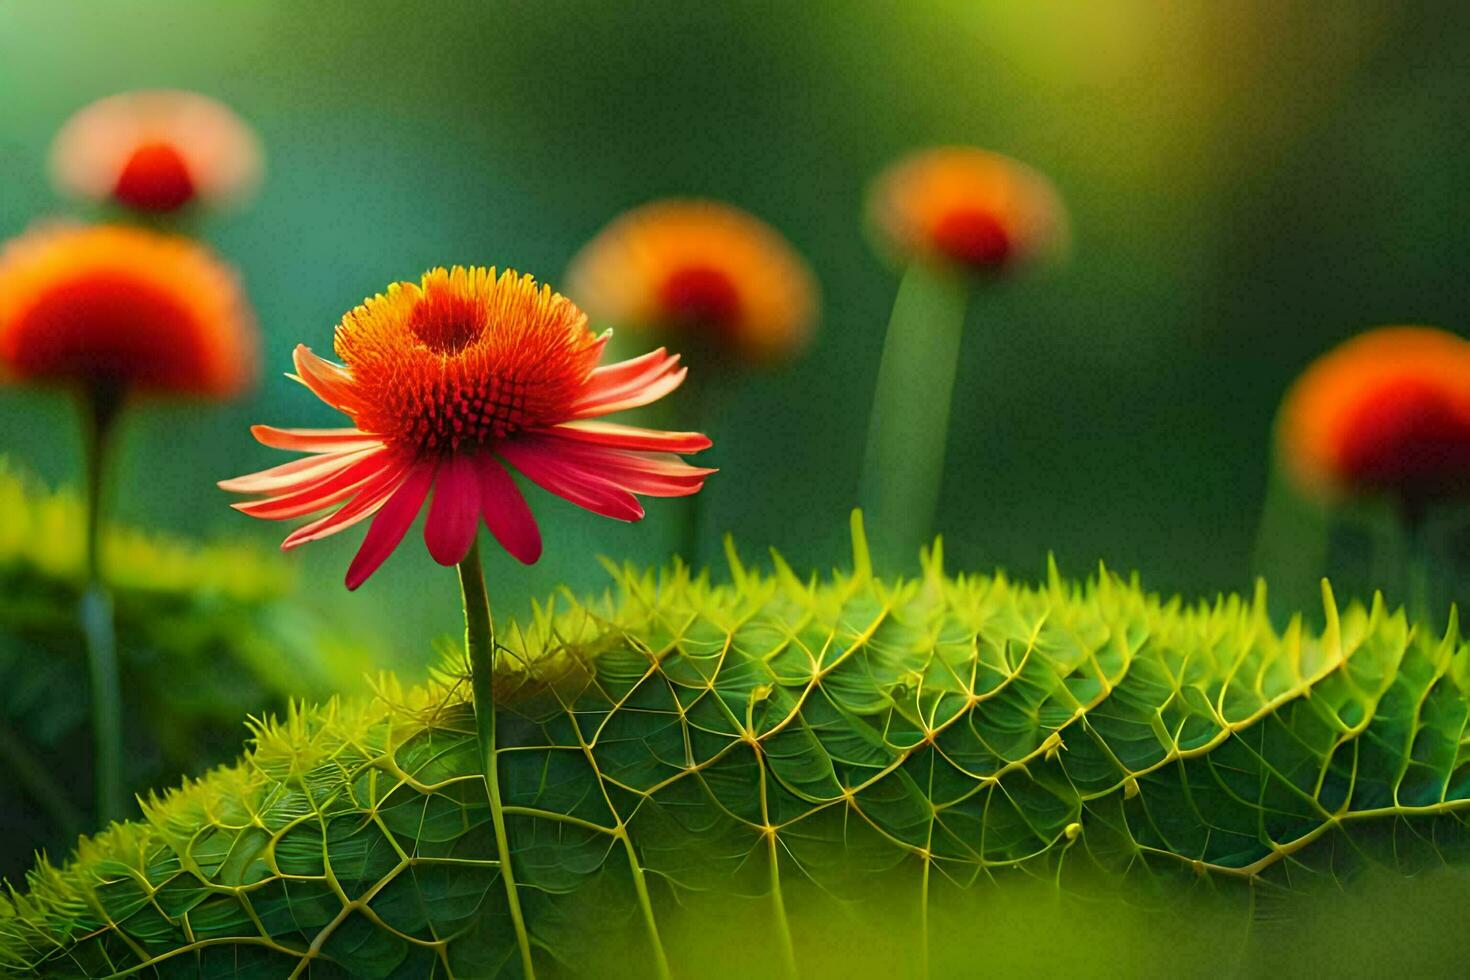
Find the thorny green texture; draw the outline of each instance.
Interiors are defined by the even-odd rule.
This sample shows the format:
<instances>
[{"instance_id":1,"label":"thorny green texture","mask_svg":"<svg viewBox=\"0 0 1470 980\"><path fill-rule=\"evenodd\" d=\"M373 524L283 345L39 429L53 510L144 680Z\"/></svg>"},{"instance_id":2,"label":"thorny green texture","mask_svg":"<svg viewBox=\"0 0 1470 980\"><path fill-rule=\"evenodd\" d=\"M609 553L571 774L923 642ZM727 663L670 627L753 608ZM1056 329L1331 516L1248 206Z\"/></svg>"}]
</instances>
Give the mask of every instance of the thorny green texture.
<instances>
[{"instance_id":1,"label":"thorny green texture","mask_svg":"<svg viewBox=\"0 0 1470 980\"><path fill-rule=\"evenodd\" d=\"M945 575L936 546L916 581L877 580L857 525L853 571L802 580L777 556L772 574L754 572L731 553L730 583L715 585L680 568L659 573L617 568L615 589L593 602L560 596L502 634L498 755L513 865L539 973L572 972L593 931L619 929L640 937L651 964L660 923L693 892L754 896L770 908L761 943L778 947L787 972L802 971L789 928L790 898L798 889L857 892L884 874L912 874L922 923L932 890L1000 883L1017 870L1062 881L1076 864L1124 879L1207 881L1248 893L1302 888L1369 859L1403 871L1466 860L1468 668L1470 653L1455 624L1436 636L1382 606L1338 608L1324 583L1325 630L1272 629L1262 593L1190 605L1162 600L1103 570L1085 584L1018 585L1003 575ZM0 965L57 975L488 976L520 974L463 675L455 668L412 690L384 677L374 700L295 708L281 721L258 722L245 758L149 803L144 818L85 841L64 867L43 862L0 910ZM705 965L671 956L673 974L695 975ZM925 949L946 941L923 926Z\"/></svg>"}]
</instances>

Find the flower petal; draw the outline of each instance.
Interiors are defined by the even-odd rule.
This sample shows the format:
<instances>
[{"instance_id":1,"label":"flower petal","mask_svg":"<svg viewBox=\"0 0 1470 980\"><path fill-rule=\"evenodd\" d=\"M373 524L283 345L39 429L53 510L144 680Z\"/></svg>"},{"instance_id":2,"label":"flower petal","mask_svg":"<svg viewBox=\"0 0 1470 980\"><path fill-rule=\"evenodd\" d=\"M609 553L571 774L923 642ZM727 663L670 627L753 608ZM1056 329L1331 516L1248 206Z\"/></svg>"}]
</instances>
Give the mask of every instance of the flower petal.
<instances>
[{"instance_id":1,"label":"flower petal","mask_svg":"<svg viewBox=\"0 0 1470 980\"><path fill-rule=\"evenodd\" d=\"M651 403L675 390L684 380L688 370L678 367L679 355L669 355L661 348L641 357L596 369L591 374L581 398L572 407L572 418L579 419L599 416Z\"/></svg>"},{"instance_id":2,"label":"flower petal","mask_svg":"<svg viewBox=\"0 0 1470 980\"><path fill-rule=\"evenodd\" d=\"M562 467L585 478L612 484L635 493L664 497L690 495L701 489L704 479L717 470L691 466L675 455L618 449L561 439L551 433L523 436L519 441L537 448L558 459Z\"/></svg>"},{"instance_id":3,"label":"flower petal","mask_svg":"<svg viewBox=\"0 0 1470 980\"><path fill-rule=\"evenodd\" d=\"M441 464L434 488L433 497L424 529L425 542L432 557L443 566L455 565L464 559L475 539L480 511L480 485L474 461L463 454L456 454L449 457Z\"/></svg>"},{"instance_id":4,"label":"flower petal","mask_svg":"<svg viewBox=\"0 0 1470 980\"><path fill-rule=\"evenodd\" d=\"M687 369L680 369L674 372L664 375L642 387L616 399L609 398L604 400L584 401L574 409L574 419L579 419L596 417L643 406L659 400L677 389L687 377Z\"/></svg>"},{"instance_id":5,"label":"flower petal","mask_svg":"<svg viewBox=\"0 0 1470 980\"><path fill-rule=\"evenodd\" d=\"M701 433L654 430L616 423L586 420L561 424L543 431L563 438L605 446L635 450L663 451L674 453L693 453L709 448L712 444L711 440Z\"/></svg>"},{"instance_id":6,"label":"flower petal","mask_svg":"<svg viewBox=\"0 0 1470 980\"><path fill-rule=\"evenodd\" d=\"M685 462L680 456L673 453L623 449L562 439L550 432L526 437L533 438L581 464L619 470L625 469L652 474L688 477L705 477L718 471L714 468L696 467Z\"/></svg>"},{"instance_id":7,"label":"flower petal","mask_svg":"<svg viewBox=\"0 0 1470 980\"><path fill-rule=\"evenodd\" d=\"M374 445L382 445L382 439L354 428L332 429L286 429L265 425L253 425L250 431L261 444L277 449L311 452L325 452L368 448Z\"/></svg>"},{"instance_id":8,"label":"flower petal","mask_svg":"<svg viewBox=\"0 0 1470 980\"><path fill-rule=\"evenodd\" d=\"M499 447L501 455L528 478L544 489L592 512L611 518L631 522L644 517L644 510L632 494L604 480L588 478L587 474L570 465L550 447L529 439L509 439Z\"/></svg>"},{"instance_id":9,"label":"flower petal","mask_svg":"<svg viewBox=\"0 0 1470 980\"><path fill-rule=\"evenodd\" d=\"M434 480L437 462L432 460L418 462L409 472L407 478L378 511L360 548L350 565L346 577L346 585L349 590L355 590L375 572L399 544L419 512Z\"/></svg>"},{"instance_id":10,"label":"flower petal","mask_svg":"<svg viewBox=\"0 0 1470 980\"><path fill-rule=\"evenodd\" d=\"M677 355L669 355L666 348L661 347L637 357L596 368L588 380L592 385L606 387L617 387L633 381L650 373L665 370L668 361L677 361Z\"/></svg>"},{"instance_id":11,"label":"flower petal","mask_svg":"<svg viewBox=\"0 0 1470 980\"><path fill-rule=\"evenodd\" d=\"M354 403L353 393L354 381L347 369L317 356L307 346L299 344L293 352L293 361L297 370L296 377L324 402L351 416Z\"/></svg>"},{"instance_id":12,"label":"flower petal","mask_svg":"<svg viewBox=\"0 0 1470 980\"><path fill-rule=\"evenodd\" d=\"M537 523L519 488L501 463L487 454L477 459L477 473L480 485L480 505L484 522L496 539L507 552L524 564L534 564L542 553L542 543Z\"/></svg>"},{"instance_id":13,"label":"flower petal","mask_svg":"<svg viewBox=\"0 0 1470 980\"><path fill-rule=\"evenodd\" d=\"M292 532L281 544L282 551L288 551L307 543L327 537L356 524L377 512L404 481L410 464L398 458L389 463L378 477L366 482L359 488L355 497L341 508Z\"/></svg>"},{"instance_id":14,"label":"flower petal","mask_svg":"<svg viewBox=\"0 0 1470 980\"><path fill-rule=\"evenodd\" d=\"M229 492L255 494L292 492L325 478L367 453L375 451L376 447L365 449L345 450L302 457L256 473L218 482L217 486Z\"/></svg>"},{"instance_id":15,"label":"flower petal","mask_svg":"<svg viewBox=\"0 0 1470 980\"><path fill-rule=\"evenodd\" d=\"M389 451L380 448L355 460L326 477L294 491L265 499L236 503L231 506L243 513L257 518L278 520L298 517L321 510L349 496L382 473L388 461Z\"/></svg>"}]
</instances>

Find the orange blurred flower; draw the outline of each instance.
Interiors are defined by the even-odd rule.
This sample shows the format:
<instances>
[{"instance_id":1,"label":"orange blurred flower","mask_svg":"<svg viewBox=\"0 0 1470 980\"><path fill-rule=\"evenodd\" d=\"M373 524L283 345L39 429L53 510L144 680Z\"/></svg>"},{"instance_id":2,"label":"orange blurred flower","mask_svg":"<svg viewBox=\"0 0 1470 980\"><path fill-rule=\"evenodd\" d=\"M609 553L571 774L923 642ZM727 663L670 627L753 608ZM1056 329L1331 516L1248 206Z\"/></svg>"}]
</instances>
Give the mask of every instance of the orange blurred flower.
<instances>
[{"instance_id":1,"label":"orange blurred flower","mask_svg":"<svg viewBox=\"0 0 1470 980\"><path fill-rule=\"evenodd\" d=\"M569 292L600 323L648 329L665 336L703 344L757 362L791 356L809 340L817 308L817 285L806 263L777 231L748 213L719 201L671 199L650 203L624 213L593 238L574 259L568 272Z\"/></svg>"},{"instance_id":2,"label":"orange blurred flower","mask_svg":"<svg viewBox=\"0 0 1470 980\"><path fill-rule=\"evenodd\" d=\"M1001 155L970 147L950 146L917 151L892 165L877 178L867 195L870 227L884 249L904 263L920 258L940 259L977 271L1009 270L1063 250L1067 236L1065 211L1051 183L1031 168Z\"/></svg>"},{"instance_id":3,"label":"orange blurred flower","mask_svg":"<svg viewBox=\"0 0 1470 980\"><path fill-rule=\"evenodd\" d=\"M261 171L261 151L253 131L229 108L202 95L181 91L157 90L124 93L104 98L81 109L60 130L52 148L52 170L57 185L67 193L99 201L111 200L141 211L170 212L197 201L212 205L241 199L253 189Z\"/></svg>"},{"instance_id":4,"label":"orange blurred flower","mask_svg":"<svg viewBox=\"0 0 1470 980\"><path fill-rule=\"evenodd\" d=\"M706 449L711 441L698 433L658 431L599 421L601 416L654 402L679 386L687 371L662 349L622 363L598 366L608 334L592 335L585 314L566 298L514 271L457 267L426 272L420 283L398 282L345 315L335 333L335 350L346 364L334 364L298 345L294 357L298 378L317 396L352 419L355 427L329 430L253 427L254 437L267 446L310 454L275 468L219 484L228 491L264 495L262 499L234 505L245 514L268 519L290 519L342 506L291 533L282 546L287 549L333 534L376 514L345 579L348 589L358 588L396 548L433 490L424 532L429 553L442 565L458 564L469 552L481 519L508 552L528 565L540 558L541 542L537 524L504 464L514 467L534 483L592 512L632 522L645 514L635 494L662 497L693 495L712 471L687 465L677 455Z\"/></svg>"},{"instance_id":5,"label":"orange blurred flower","mask_svg":"<svg viewBox=\"0 0 1470 980\"><path fill-rule=\"evenodd\" d=\"M232 270L204 248L186 239L127 226L55 226L38 228L9 242L0 253L0 366L21 380L108 386L123 390L225 397L239 392L254 379L256 337L252 316Z\"/></svg>"},{"instance_id":6,"label":"orange blurred flower","mask_svg":"<svg viewBox=\"0 0 1470 980\"><path fill-rule=\"evenodd\" d=\"M1356 493L1388 493L1414 511L1434 500L1470 492L1470 342L1446 331L1425 327L1380 327L1346 342L1310 365L1287 394L1279 426L1279 446L1284 464L1302 490L1330 499Z\"/></svg>"}]
</instances>

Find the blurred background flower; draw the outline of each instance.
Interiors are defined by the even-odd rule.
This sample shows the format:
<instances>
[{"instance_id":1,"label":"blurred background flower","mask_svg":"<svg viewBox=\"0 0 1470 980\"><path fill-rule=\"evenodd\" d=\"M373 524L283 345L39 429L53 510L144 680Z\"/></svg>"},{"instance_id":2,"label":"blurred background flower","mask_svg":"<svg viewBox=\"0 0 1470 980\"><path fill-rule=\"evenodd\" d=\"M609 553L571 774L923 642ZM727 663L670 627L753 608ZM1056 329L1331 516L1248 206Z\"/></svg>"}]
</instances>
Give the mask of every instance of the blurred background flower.
<instances>
[{"instance_id":1,"label":"blurred background flower","mask_svg":"<svg viewBox=\"0 0 1470 980\"><path fill-rule=\"evenodd\" d=\"M238 393L253 379L256 338L250 313L231 270L190 240L126 226L54 226L41 228L8 243L0 253L0 372L19 382L64 387L77 398L83 439L85 587L75 608L86 648L96 776L95 814L103 823L126 816L135 785L129 785L123 695L112 600L102 548L117 422L124 407L136 396L166 394L224 398Z\"/></svg>"},{"instance_id":2,"label":"blurred background flower","mask_svg":"<svg viewBox=\"0 0 1470 980\"><path fill-rule=\"evenodd\" d=\"M809 343L817 311L818 287L806 262L778 232L751 214L715 200L673 200L652 202L622 214L599 233L575 257L567 273L566 292L586 309L594 325L626 327L673 346L727 360L767 363L791 358Z\"/></svg>"},{"instance_id":3,"label":"blurred background flower","mask_svg":"<svg viewBox=\"0 0 1470 980\"><path fill-rule=\"evenodd\" d=\"M1464 505L1470 494L1470 344L1458 335L1430 327L1388 327L1367 331L1335 347L1311 363L1286 393L1277 421L1274 458L1256 544L1256 566L1280 601L1273 605L1278 615L1304 599L1323 575L1337 573L1345 548L1366 555L1369 580L1395 603L1406 603L1414 616L1438 623L1448 602L1463 593L1463 574L1456 566L1463 553Z\"/></svg>"},{"instance_id":4,"label":"blurred background flower","mask_svg":"<svg viewBox=\"0 0 1470 980\"><path fill-rule=\"evenodd\" d=\"M211 207L240 202L254 190L262 169L262 154L253 131L229 107L193 91L147 90L110 95L86 106L66 121L53 142L51 164L54 181L63 193L99 202L109 202L141 212L171 212L197 203Z\"/></svg>"},{"instance_id":5,"label":"blurred background flower","mask_svg":"<svg viewBox=\"0 0 1470 980\"><path fill-rule=\"evenodd\" d=\"M5 244L0 253L0 369L14 380L85 389L104 389L121 397L135 393L221 398L238 395L255 379L257 336L252 314L233 270L205 247L188 239L120 225L54 225L41 226Z\"/></svg>"},{"instance_id":6,"label":"blurred background flower","mask_svg":"<svg viewBox=\"0 0 1470 980\"><path fill-rule=\"evenodd\" d=\"M914 152L886 168L874 181L866 199L870 236L903 275L890 314L872 405L858 497L873 527L873 549L878 568L894 572L915 567L915 557L935 536L939 501L947 471L950 416L967 319L982 320L981 334L987 348L1010 343L1015 327L995 320L988 301L976 317L969 317L970 301L986 280L998 281L1063 250L1066 220L1061 201L1045 177L1017 161L975 147L941 146Z\"/></svg>"},{"instance_id":7,"label":"blurred background flower","mask_svg":"<svg viewBox=\"0 0 1470 980\"><path fill-rule=\"evenodd\" d=\"M1060 201L1047 178L1015 160L974 147L946 146L918 151L893 164L876 179L868 195L869 222L878 245L903 266L916 259L945 261L974 272L1010 272L1058 253L1066 246L1066 216Z\"/></svg>"},{"instance_id":8,"label":"blurred background flower","mask_svg":"<svg viewBox=\"0 0 1470 980\"><path fill-rule=\"evenodd\" d=\"M595 325L629 329L633 339L667 343L696 368L681 391L653 414L660 424L703 431L745 408L748 379L741 368L774 368L788 365L812 340L818 314L819 288L809 265L779 232L751 214L723 202L701 199L662 199L621 214L577 253L567 272L567 293L585 306ZM696 568L705 560L705 538L720 536L728 528L709 529L706 517L708 491L682 502L676 512L683 520L675 551ZM620 349L633 352L626 339L614 338Z\"/></svg>"},{"instance_id":9,"label":"blurred background flower","mask_svg":"<svg viewBox=\"0 0 1470 980\"><path fill-rule=\"evenodd\" d=\"M1302 492L1332 501L1359 496L1387 496L1411 525L1420 522L1431 505L1470 495L1470 342L1446 331L1423 327L1389 327L1370 331L1347 341L1313 363L1291 389L1284 404L1277 444L1282 460Z\"/></svg>"}]
</instances>

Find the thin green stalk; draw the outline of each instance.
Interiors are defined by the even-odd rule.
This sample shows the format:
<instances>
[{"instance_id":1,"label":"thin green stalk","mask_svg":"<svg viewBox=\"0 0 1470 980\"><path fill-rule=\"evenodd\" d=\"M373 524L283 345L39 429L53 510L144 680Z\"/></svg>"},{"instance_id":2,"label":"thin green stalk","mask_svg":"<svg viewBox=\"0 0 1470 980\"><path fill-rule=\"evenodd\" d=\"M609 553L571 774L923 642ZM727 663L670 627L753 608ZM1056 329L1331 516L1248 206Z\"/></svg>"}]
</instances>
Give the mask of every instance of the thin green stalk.
<instances>
[{"instance_id":1,"label":"thin green stalk","mask_svg":"<svg viewBox=\"0 0 1470 980\"><path fill-rule=\"evenodd\" d=\"M466 628L466 646L470 667L478 744L491 811L500 869L506 892L510 915L516 934L524 976L530 980L535 977L531 946L514 877L498 777L498 757L496 747L496 709L493 690L493 673L495 650L493 624L477 541L458 566Z\"/></svg>"},{"instance_id":2,"label":"thin green stalk","mask_svg":"<svg viewBox=\"0 0 1470 980\"><path fill-rule=\"evenodd\" d=\"M914 563L920 547L930 542L942 479L951 403L970 286L961 273L920 262L911 265L900 284L887 331L869 425L860 496L875 553L884 568Z\"/></svg>"},{"instance_id":3,"label":"thin green stalk","mask_svg":"<svg viewBox=\"0 0 1470 980\"><path fill-rule=\"evenodd\" d=\"M79 617L87 651L95 754L96 810L101 824L121 819L124 813L123 738L120 683L112 602L103 579L101 560L105 473L114 425L122 403L122 392L107 386L91 389L83 398L85 413L85 566L86 584L79 606Z\"/></svg>"}]
</instances>

